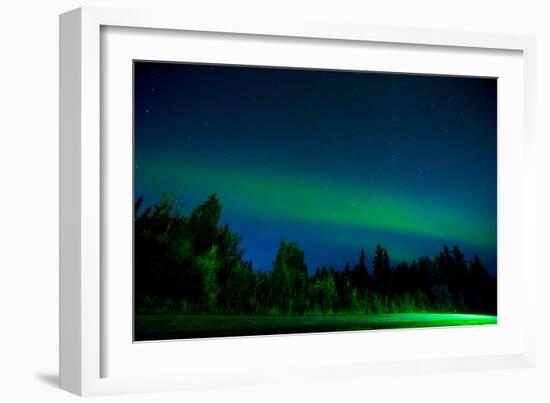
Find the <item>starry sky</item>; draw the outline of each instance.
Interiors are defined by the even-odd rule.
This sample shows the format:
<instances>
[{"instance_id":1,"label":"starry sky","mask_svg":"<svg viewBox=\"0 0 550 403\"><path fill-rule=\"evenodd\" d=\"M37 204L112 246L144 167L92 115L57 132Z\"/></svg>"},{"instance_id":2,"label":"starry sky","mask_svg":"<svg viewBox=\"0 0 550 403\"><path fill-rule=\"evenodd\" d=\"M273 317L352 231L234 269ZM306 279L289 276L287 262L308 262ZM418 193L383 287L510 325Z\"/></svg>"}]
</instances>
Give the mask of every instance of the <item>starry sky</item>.
<instances>
[{"instance_id":1,"label":"starry sky","mask_svg":"<svg viewBox=\"0 0 550 403\"><path fill-rule=\"evenodd\" d=\"M215 192L224 206L221 221L241 236L246 260L252 260L255 270L271 270L281 240L294 241L304 250L309 271L324 265L341 269L347 261L355 265L361 248L365 249L371 267L373 249L379 243L386 247L394 264L424 255L432 257L446 244L459 246L469 260L476 253L490 272L496 275L497 161L497 79L320 70L147 62L135 61L134 69L135 197L143 196L145 205L156 203L163 192L179 195L179 202L186 214Z\"/></svg>"}]
</instances>

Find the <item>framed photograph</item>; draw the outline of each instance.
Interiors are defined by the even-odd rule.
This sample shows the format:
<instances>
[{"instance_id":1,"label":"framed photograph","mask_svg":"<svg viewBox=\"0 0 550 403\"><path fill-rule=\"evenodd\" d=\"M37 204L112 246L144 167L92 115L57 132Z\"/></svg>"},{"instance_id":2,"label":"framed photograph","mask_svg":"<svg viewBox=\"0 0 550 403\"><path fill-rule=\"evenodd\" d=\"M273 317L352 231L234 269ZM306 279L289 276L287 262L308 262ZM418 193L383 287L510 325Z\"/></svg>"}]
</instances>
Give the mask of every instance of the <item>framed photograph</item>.
<instances>
[{"instance_id":1,"label":"framed photograph","mask_svg":"<svg viewBox=\"0 0 550 403\"><path fill-rule=\"evenodd\" d=\"M528 234L534 229L531 134L534 81L534 39L527 36L347 26L315 22L278 24L268 21L217 22L145 12L85 8L63 14L60 19L60 246L60 381L62 388L83 395L261 383L296 378L329 379L327 372L368 376L371 372L395 374L531 366L534 361L534 297L536 270Z\"/></svg>"},{"instance_id":2,"label":"framed photograph","mask_svg":"<svg viewBox=\"0 0 550 403\"><path fill-rule=\"evenodd\" d=\"M489 78L210 64L134 61L134 341L401 328L497 324L497 78Z\"/></svg>"}]
</instances>

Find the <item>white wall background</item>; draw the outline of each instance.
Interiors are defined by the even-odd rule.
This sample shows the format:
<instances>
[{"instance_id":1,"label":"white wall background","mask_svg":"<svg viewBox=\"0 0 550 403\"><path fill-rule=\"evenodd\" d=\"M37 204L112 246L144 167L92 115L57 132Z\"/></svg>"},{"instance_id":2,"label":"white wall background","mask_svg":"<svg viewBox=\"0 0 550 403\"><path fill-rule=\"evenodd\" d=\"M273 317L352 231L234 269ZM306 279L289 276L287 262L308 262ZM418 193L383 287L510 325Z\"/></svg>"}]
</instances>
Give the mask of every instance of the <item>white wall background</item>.
<instances>
[{"instance_id":1,"label":"white wall background","mask_svg":"<svg viewBox=\"0 0 550 403\"><path fill-rule=\"evenodd\" d=\"M115 7L171 7L183 13L211 13L226 16L245 13L251 16L268 13L275 21L291 14L295 16L314 15L321 19L380 25L461 29L479 31L537 34L538 92L537 96L539 185L538 202L538 236L539 260L544 258L550 239L544 228L550 228L548 207L550 203L550 165L546 154L550 151L550 126L548 117L550 110L550 14L546 1L459 0L390 0L332 1L238 0L224 1L114 0L110 1L34 0L7 0L0 4L0 344L0 400L7 402L51 401L55 402L76 401L76 397L57 389L58 329L58 23L58 14L81 5L95 5ZM265 387L93 398L102 401L130 402L187 401L211 402L346 401L421 401L426 402L503 401L550 402L550 329L549 268L540 264L538 363L535 369L391 377L374 377L330 384L300 384Z\"/></svg>"}]
</instances>

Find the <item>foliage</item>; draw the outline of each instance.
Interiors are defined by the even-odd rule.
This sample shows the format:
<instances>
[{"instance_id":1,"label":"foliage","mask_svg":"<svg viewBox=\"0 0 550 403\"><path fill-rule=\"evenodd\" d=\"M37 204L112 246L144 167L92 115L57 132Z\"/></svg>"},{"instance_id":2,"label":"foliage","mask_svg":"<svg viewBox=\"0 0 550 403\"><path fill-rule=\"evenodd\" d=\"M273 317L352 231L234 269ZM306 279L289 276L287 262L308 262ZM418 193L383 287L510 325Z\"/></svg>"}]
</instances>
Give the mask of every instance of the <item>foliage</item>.
<instances>
[{"instance_id":1,"label":"foliage","mask_svg":"<svg viewBox=\"0 0 550 403\"><path fill-rule=\"evenodd\" d=\"M304 262L304 253L294 242L288 243L284 241L280 245L273 268L273 280L272 285L274 289L273 298L274 306L284 313L304 312L306 308L308 285L308 277L307 268Z\"/></svg>"},{"instance_id":2,"label":"foliage","mask_svg":"<svg viewBox=\"0 0 550 403\"><path fill-rule=\"evenodd\" d=\"M304 252L295 242L281 241L271 272L254 272L252 263L244 260L244 252L240 246L241 238L227 226L219 225L223 207L214 193L186 216L178 206L177 198L164 195L157 204L143 210L143 199L138 199L135 204L135 301L137 314L169 314L274 315L355 314L431 312L457 312L496 313L496 278L489 275L477 255L468 263L457 245L450 249L445 245L433 260L424 256L410 262L403 262L392 267L387 249L377 244L373 254L372 275L368 271L366 252L361 248L357 262L352 268L348 262L341 271L331 267L317 268L312 276L308 273Z\"/></svg>"}]
</instances>

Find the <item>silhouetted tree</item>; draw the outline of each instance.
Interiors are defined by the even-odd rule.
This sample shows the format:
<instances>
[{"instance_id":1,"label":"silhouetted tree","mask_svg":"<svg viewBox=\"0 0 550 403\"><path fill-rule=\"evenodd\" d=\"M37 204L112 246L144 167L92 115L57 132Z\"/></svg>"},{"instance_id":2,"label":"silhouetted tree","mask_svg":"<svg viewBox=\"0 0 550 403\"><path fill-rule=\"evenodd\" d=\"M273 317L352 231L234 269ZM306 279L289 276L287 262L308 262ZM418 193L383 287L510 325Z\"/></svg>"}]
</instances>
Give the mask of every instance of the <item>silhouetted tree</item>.
<instances>
[{"instance_id":1,"label":"silhouetted tree","mask_svg":"<svg viewBox=\"0 0 550 403\"><path fill-rule=\"evenodd\" d=\"M214 243L218 235L218 224L221 214L222 207L216 195L212 194L206 201L194 209L189 220L190 230L193 234L193 244L195 248L195 252L198 254L204 253L210 249Z\"/></svg>"},{"instance_id":2,"label":"silhouetted tree","mask_svg":"<svg viewBox=\"0 0 550 403\"><path fill-rule=\"evenodd\" d=\"M325 273L314 280L310 291L311 295L311 300L314 310L318 310L322 312L332 312L336 303L338 298L334 270L330 270Z\"/></svg>"},{"instance_id":3,"label":"silhouetted tree","mask_svg":"<svg viewBox=\"0 0 550 403\"><path fill-rule=\"evenodd\" d=\"M391 269L389 261L389 256L386 250L382 246L378 244L375 249L373 267L374 265L373 276L375 281L376 287L381 294L386 295L390 291L391 275Z\"/></svg>"},{"instance_id":4,"label":"silhouetted tree","mask_svg":"<svg viewBox=\"0 0 550 403\"><path fill-rule=\"evenodd\" d=\"M296 312L303 312L306 307L306 295L308 279L307 269L304 262L304 252L293 242L288 243L283 241L279 248L274 265L273 272L273 284L277 297L276 307L288 314Z\"/></svg>"},{"instance_id":5,"label":"silhouetted tree","mask_svg":"<svg viewBox=\"0 0 550 403\"><path fill-rule=\"evenodd\" d=\"M351 280L352 286L354 286L360 294L364 293L367 287L368 283L368 269L366 263L366 258L365 253L363 247L360 252L359 260L357 265L355 265L353 270L351 274Z\"/></svg>"},{"instance_id":6,"label":"silhouetted tree","mask_svg":"<svg viewBox=\"0 0 550 403\"><path fill-rule=\"evenodd\" d=\"M433 260L424 256L410 262L401 262L392 270L387 250L380 245L376 246L373 259L373 274L369 275L364 248L360 250L358 262L352 269L347 261L341 272L332 266L317 268L312 276L308 275L304 253L295 242L281 242L271 272L254 272L252 262L244 261L240 237L227 226L219 226L222 205L214 193L200 204L187 216L182 213L175 196L170 197L163 195L159 202L144 209L143 197L137 198L134 207L135 261L135 293L136 313L172 313L261 314L294 314L324 312L364 313L430 311L446 312L461 311L496 313L496 277L490 276L476 254L468 264L463 253L455 244L450 251L446 244Z\"/></svg>"}]
</instances>

